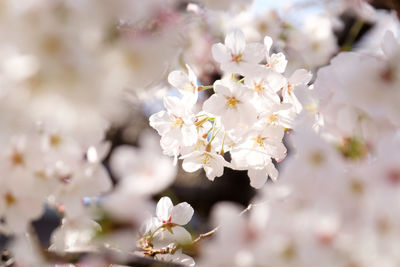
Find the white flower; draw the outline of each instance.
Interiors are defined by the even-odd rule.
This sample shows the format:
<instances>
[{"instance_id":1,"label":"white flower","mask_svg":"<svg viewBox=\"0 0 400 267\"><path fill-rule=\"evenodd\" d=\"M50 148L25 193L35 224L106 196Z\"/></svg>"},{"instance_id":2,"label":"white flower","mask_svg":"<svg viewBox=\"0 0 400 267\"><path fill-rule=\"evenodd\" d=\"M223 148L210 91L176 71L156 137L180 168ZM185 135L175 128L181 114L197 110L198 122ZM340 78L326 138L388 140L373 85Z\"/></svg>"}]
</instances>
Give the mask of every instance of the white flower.
<instances>
[{"instance_id":1,"label":"white flower","mask_svg":"<svg viewBox=\"0 0 400 267\"><path fill-rule=\"evenodd\" d=\"M279 126L286 128L292 128L292 125L296 114L292 112L288 112L292 105L288 103L283 103L277 102L279 103L269 103L271 106L265 111L261 113L259 117L261 122L265 123L266 125ZM266 101L264 101L264 105L267 106Z\"/></svg>"},{"instance_id":2,"label":"white flower","mask_svg":"<svg viewBox=\"0 0 400 267\"><path fill-rule=\"evenodd\" d=\"M212 53L215 60L221 64L221 69L226 72L231 73L236 73L244 75L252 71L257 64L263 59L264 55L264 48L262 44L256 43L251 43L246 45L244 34L240 30L235 30L227 35L225 39L225 45L221 44L223 43L214 44L212 48Z\"/></svg>"},{"instance_id":3,"label":"white flower","mask_svg":"<svg viewBox=\"0 0 400 267\"><path fill-rule=\"evenodd\" d=\"M276 71L276 72L281 73L285 72L286 67L288 61L287 61L284 54L280 52L276 54L277 53L273 53L270 57L270 51L273 42L271 37L267 36L265 36L264 40L264 44L266 48L267 67L269 67Z\"/></svg>"},{"instance_id":4,"label":"white flower","mask_svg":"<svg viewBox=\"0 0 400 267\"><path fill-rule=\"evenodd\" d=\"M84 197L95 197L112 189L112 183L107 171L102 164L95 164L84 162L79 162L73 165L69 165L61 161L56 164L55 176L57 177L58 184L57 189L53 192L52 196L55 196L51 199L57 204L62 205L65 210L66 216L70 216L74 217L79 215L83 212L85 207L82 201Z\"/></svg>"},{"instance_id":5,"label":"white flower","mask_svg":"<svg viewBox=\"0 0 400 267\"><path fill-rule=\"evenodd\" d=\"M178 204L174 206L170 198L168 197L162 197L157 204L156 212L157 218L150 223L155 225L151 226L147 226L147 230L153 231L153 240L152 240L154 248L160 248L165 247L173 243L184 244L189 244L192 240L191 234L184 228L182 226L187 224L191 219L193 215L194 211L192 207L188 203L184 202Z\"/></svg>"},{"instance_id":6,"label":"white flower","mask_svg":"<svg viewBox=\"0 0 400 267\"><path fill-rule=\"evenodd\" d=\"M68 252L82 252L95 251L96 247L93 240L96 234L96 231L101 231L101 226L97 223L89 218L83 217L78 217L74 218L66 218L62 220L62 225L60 226L52 233L51 240L52 245L49 248L50 251L61 252L59 253Z\"/></svg>"},{"instance_id":7,"label":"white flower","mask_svg":"<svg viewBox=\"0 0 400 267\"><path fill-rule=\"evenodd\" d=\"M127 145L119 146L114 150L110 160L110 165L113 173L120 179L124 186L131 187L134 192L138 192L140 194L154 194L159 192L169 186L174 181L176 173L176 166L174 166L172 161L168 156L163 155L159 147L159 139L157 135L151 131L144 131L141 135L139 140L140 144L139 148Z\"/></svg>"},{"instance_id":8,"label":"white flower","mask_svg":"<svg viewBox=\"0 0 400 267\"><path fill-rule=\"evenodd\" d=\"M184 97L187 101L192 102L193 102L194 105L197 101L198 95L198 87L197 78L193 71L188 64L186 67L188 71L188 73L186 73L182 71L174 71L169 74L168 78L168 82L173 86L179 90L179 91Z\"/></svg>"},{"instance_id":9,"label":"white flower","mask_svg":"<svg viewBox=\"0 0 400 267\"><path fill-rule=\"evenodd\" d=\"M214 82L214 89L217 92L204 102L203 107L204 111L221 117L221 122L227 130L239 127L247 126L253 124L256 120L257 115L256 110L250 102L253 96L253 92L240 83L232 81L231 78Z\"/></svg>"},{"instance_id":10,"label":"white flower","mask_svg":"<svg viewBox=\"0 0 400 267\"><path fill-rule=\"evenodd\" d=\"M194 172L200 169L200 168L204 168L206 175L208 179L213 181L215 177L219 177L223 175L224 167L229 165L222 156L218 154L205 151L195 151L181 157L183 160L182 166L185 171L190 172Z\"/></svg>"},{"instance_id":11,"label":"white flower","mask_svg":"<svg viewBox=\"0 0 400 267\"><path fill-rule=\"evenodd\" d=\"M25 177L26 179L25 183L17 184L6 181L0 182L0 215L5 221L7 227L13 232L20 233L27 231L30 223L35 219L39 218L43 212L44 208L44 199L33 189L35 189L32 185L32 177ZM6 178L11 180L17 177L9 176Z\"/></svg>"},{"instance_id":12,"label":"white flower","mask_svg":"<svg viewBox=\"0 0 400 267\"><path fill-rule=\"evenodd\" d=\"M173 254L157 254L155 257L155 259L166 262L176 263L181 265L190 266L190 267L195 266L195 262L194 262L193 258L187 255L182 253L182 250L178 250Z\"/></svg>"},{"instance_id":13,"label":"white flower","mask_svg":"<svg viewBox=\"0 0 400 267\"><path fill-rule=\"evenodd\" d=\"M257 72L257 75L252 74L245 77L244 84L248 87L254 90L255 93L260 96L265 96L269 97L273 93L278 92L281 88L285 86L287 82L285 78L280 74L270 69L264 69L261 71Z\"/></svg>"},{"instance_id":14,"label":"white flower","mask_svg":"<svg viewBox=\"0 0 400 267\"><path fill-rule=\"evenodd\" d=\"M269 176L273 181L276 181L278 177L278 172L271 160L270 162L263 167L258 167L250 168L247 173L250 179L250 185L255 188L258 189L262 187L266 182Z\"/></svg>"},{"instance_id":15,"label":"white flower","mask_svg":"<svg viewBox=\"0 0 400 267\"><path fill-rule=\"evenodd\" d=\"M303 24L300 28L289 31L288 36L287 45L292 48L294 52L301 55L302 66L306 66L310 69L315 69L328 63L333 54L338 50L337 41L333 31L334 27L332 18L324 16L313 16L311 15L306 18ZM307 38L303 37L307 36Z\"/></svg>"},{"instance_id":16,"label":"white flower","mask_svg":"<svg viewBox=\"0 0 400 267\"><path fill-rule=\"evenodd\" d=\"M271 158L280 159L284 158L286 154L286 149L282 142L284 131L282 127L278 126L270 126L262 127L257 125L253 130L252 128L238 145L232 150L231 149L232 163L235 168L241 169L245 169L249 167L255 167L259 168L268 165L270 162Z\"/></svg>"},{"instance_id":17,"label":"white flower","mask_svg":"<svg viewBox=\"0 0 400 267\"><path fill-rule=\"evenodd\" d=\"M196 127L194 123L194 115L191 110L193 104L184 100L186 99L180 99L176 97L164 97L164 104L167 110L168 111L161 111L153 115L149 118L151 126L158 131L161 136L161 145L164 151L168 155L178 156L181 146L190 146L196 143L198 137Z\"/></svg>"},{"instance_id":18,"label":"white flower","mask_svg":"<svg viewBox=\"0 0 400 267\"><path fill-rule=\"evenodd\" d=\"M293 111L296 113L300 113L302 109L302 106L300 102L294 93L295 88L298 86L306 86L311 79L312 78L312 74L306 70L304 69L298 69L292 74L288 80L287 85L283 88L282 95L284 104L285 103L289 103L293 105Z\"/></svg>"},{"instance_id":19,"label":"white flower","mask_svg":"<svg viewBox=\"0 0 400 267\"><path fill-rule=\"evenodd\" d=\"M162 197L157 204L156 213L158 219L165 225L186 225L191 219L193 215L194 211L192 207L188 203L184 202L174 206L170 198L168 197Z\"/></svg>"}]
</instances>

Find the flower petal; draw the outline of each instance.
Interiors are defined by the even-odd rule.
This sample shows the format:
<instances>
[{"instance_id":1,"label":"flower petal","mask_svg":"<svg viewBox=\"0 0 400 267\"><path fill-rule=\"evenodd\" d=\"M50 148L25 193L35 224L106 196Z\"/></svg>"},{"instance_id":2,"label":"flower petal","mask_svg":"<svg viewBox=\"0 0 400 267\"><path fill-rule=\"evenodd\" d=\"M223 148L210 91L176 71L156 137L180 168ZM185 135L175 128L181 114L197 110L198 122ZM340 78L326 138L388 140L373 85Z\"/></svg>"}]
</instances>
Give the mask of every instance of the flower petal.
<instances>
[{"instance_id":1,"label":"flower petal","mask_svg":"<svg viewBox=\"0 0 400 267\"><path fill-rule=\"evenodd\" d=\"M217 43L212 46L212 53L213 57L216 61L221 63L224 62L230 61L230 55L226 47L221 43Z\"/></svg>"},{"instance_id":2,"label":"flower petal","mask_svg":"<svg viewBox=\"0 0 400 267\"><path fill-rule=\"evenodd\" d=\"M311 80L312 76L312 74L308 71L304 69L298 69L293 73L289 79L289 82L294 86L301 84L306 84Z\"/></svg>"},{"instance_id":3,"label":"flower petal","mask_svg":"<svg viewBox=\"0 0 400 267\"><path fill-rule=\"evenodd\" d=\"M242 54L246 46L245 36L244 35L242 31L238 30L234 30L234 31L228 34L225 39L225 46L235 55L237 55Z\"/></svg>"},{"instance_id":4,"label":"flower petal","mask_svg":"<svg viewBox=\"0 0 400 267\"><path fill-rule=\"evenodd\" d=\"M266 182L268 178L268 176L264 168L262 169L249 169L248 171L248 175L250 179L250 185L255 188L258 189L262 187Z\"/></svg>"},{"instance_id":5,"label":"flower petal","mask_svg":"<svg viewBox=\"0 0 400 267\"><path fill-rule=\"evenodd\" d=\"M163 220L168 220L169 216L171 215L171 211L173 207L173 204L170 198L168 197L162 197L157 204L156 210L156 214L158 218L162 221Z\"/></svg>"},{"instance_id":6,"label":"flower petal","mask_svg":"<svg viewBox=\"0 0 400 267\"><path fill-rule=\"evenodd\" d=\"M268 59L270 51L270 50L272 46L273 42L272 38L269 36L265 36L264 39L264 44L266 49L267 57Z\"/></svg>"},{"instance_id":7,"label":"flower petal","mask_svg":"<svg viewBox=\"0 0 400 267\"><path fill-rule=\"evenodd\" d=\"M193 215L194 211L190 204L183 202L184 203L179 203L179 204L173 207L171 212L172 218L171 222L180 225L186 225L191 219Z\"/></svg>"}]
</instances>

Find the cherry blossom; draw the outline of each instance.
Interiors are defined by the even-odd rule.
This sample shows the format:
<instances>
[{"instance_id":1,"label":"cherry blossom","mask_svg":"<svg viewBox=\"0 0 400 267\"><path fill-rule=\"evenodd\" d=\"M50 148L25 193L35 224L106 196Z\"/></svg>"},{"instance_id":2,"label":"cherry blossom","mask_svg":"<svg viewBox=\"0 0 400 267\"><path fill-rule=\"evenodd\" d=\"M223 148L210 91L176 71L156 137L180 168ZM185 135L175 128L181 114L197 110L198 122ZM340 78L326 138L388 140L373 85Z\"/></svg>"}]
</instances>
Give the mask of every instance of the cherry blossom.
<instances>
[{"instance_id":1,"label":"cherry blossom","mask_svg":"<svg viewBox=\"0 0 400 267\"><path fill-rule=\"evenodd\" d=\"M150 117L150 125L157 130L161 137L161 145L164 151L168 155L177 155L182 145L187 146L195 144L197 140L197 131L194 122L194 115L191 111L192 105L182 99L175 97L165 97L163 102L168 111L161 111L155 114Z\"/></svg>"},{"instance_id":2,"label":"cherry blossom","mask_svg":"<svg viewBox=\"0 0 400 267\"><path fill-rule=\"evenodd\" d=\"M261 44L255 43L246 44L245 38L243 33L239 30L235 30L227 35L225 39L225 44L220 43L213 45L212 49L212 53L215 60L221 64L221 69L229 73L234 73L245 74L249 73L254 70L254 66L262 60L264 53L263 48Z\"/></svg>"},{"instance_id":3,"label":"cherry blossom","mask_svg":"<svg viewBox=\"0 0 400 267\"><path fill-rule=\"evenodd\" d=\"M340 1L294 1L289 5L267 5L262 1L199 0L192 3L177 0L115 1L63 1L41 0L21 3L4 0L1 5L0 28L2 39L0 43L0 233L7 238L0 262L0 266L118 266L171 263L189 266L363 266L380 267L399 266L400 204L400 70L398 66L400 51L398 10L375 10L376 2L362 0ZM51 217L57 217L59 225L44 237L41 228ZM248 175L248 183L243 186L235 176ZM227 175L224 168L230 168L234 175Z\"/></svg>"},{"instance_id":4,"label":"cherry blossom","mask_svg":"<svg viewBox=\"0 0 400 267\"><path fill-rule=\"evenodd\" d=\"M185 171L190 172L194 172L200 169L200 168L204 168L206 175L209 180L213 180L217 177L222 176L225 166L229 166L229 165L222 156L217 154L204 151L195 151L185 155L180 158L184 160L183 161L182 166Z\"/></svg>"},{"instance_id":5,"label":"cherry blossom","mask_svg":"<svg viewBox=\"0 0 400 267\"><path fill-rule=\"evenodd\" d=\"M216 94L212 95L208 100L204 102L203 109L207 112L221 117L221 121L228 130L238 127L244 127L250 125L256 121L257 112L256 111L250 102L253 95L253 92L245 87L241 84L228 79L226 80L217 81L214 86Z\"/></svg>"}]
</instances>

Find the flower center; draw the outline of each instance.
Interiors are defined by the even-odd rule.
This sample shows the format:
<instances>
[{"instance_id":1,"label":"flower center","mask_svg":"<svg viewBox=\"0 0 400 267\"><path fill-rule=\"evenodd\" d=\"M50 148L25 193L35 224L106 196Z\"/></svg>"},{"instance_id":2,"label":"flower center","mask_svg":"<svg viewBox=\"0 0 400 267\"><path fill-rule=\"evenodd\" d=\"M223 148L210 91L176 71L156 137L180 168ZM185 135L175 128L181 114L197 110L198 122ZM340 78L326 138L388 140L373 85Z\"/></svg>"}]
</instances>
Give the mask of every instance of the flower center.
<instances>
[{"instance_id":1,"label":"flower center","mask_svg":"<svg viewBox=\"0 0 400 267\"><path fill-rule=\"evenodd\" d=\"M364 191L364 184L360 181L355 179L351 181L350 182L350 188L351 192L355 195L362 195Z\"/></svg>"},{"instance_id":2,"label":"flower center","mask_svg":"<svg viewBox=\"0 0 400 267\"><path fill-rule=\"evenodd\" d=\"M203 155L202 164L204 165L208 165L210 162L212 157L207 153L204 153Z\"/></svg>"},{"instance_id":3,"label":"flower center","mask_svg":"<svg viewBox=\"0 0 400 267\"><path fill-rule=\"evenodd\" d=\"M261 137L260 135L254 138L253 139L255 143L255 146L264 147L264 141L268 138L266 137Z\"/></svg>"},{"instance_id":4,"label":"flower center","mask_svg":"<svg viewBox=\"0 0 400 267\"><path fill-rule=\"evenodd\" d=\"M14 196L10 193L9 192L5 194L4 199L5 197L5 201L7 205L7 206L11 206L11 205L15 204L16 200Z\"/></svg>"},{"instance_id":5,"label":"flower center","mask_svg":"<svg viewBox=\"0 0 400 267\"><path fill-rule=\"evenodd\" d=\"M52 135L51 134L50 139L49 141L51 146L53 147L57 147L61 144L61 140L62 141L60 136L58 135Z\"/></svg>"},{"instance_id":6,"label":"flower center","mask_svg":"<svg viewBox=\"0 0 400 267\"><path fill-rule=\"evenodd\" d=\"M227 97L226 100L226 107L232 109L237 107L237 103L238 104L241 102L234 97Z\"/></svg>"},{"instance_id":7,"label":"flower center","mask_svg":"<svg viewBox=\"0 0 400 267\"><path fill-rule=\"evenodd\" d=\"M196 92L197 88L193 83L187 83L184 88L185 91L188 91L194 93Z\"/></svg>"},{"instance_id":8,"label":"flower center","mask_svg":"<svg viewBox=\"0 0 400 267\"><path fill-rule=\"evenodd\" d=\"M11 155L11 161L13 165L23 165L24 163L24 158L22 154L16 151Z\"/></svg>"},{"instance_id":9,"label":"flower center","mask_svg":"<svg viewBox=\"0 0 400 267\"><path fill-rule=\"evenodd\" d=\"M311 163L315 165L316 166L320 166L325 160L324 156L320 151L316 151L310 155L310 159Z\"/></svg>"},{"instance_id":10,"label":"flower center","mask_svg":"<svg viewBox=\"0 0 400 267\"><path fill-rule=\"evenodd\" d=\"M294 89L292 85L290 83L288 84L288 88L287 92L290 94L292 94Z\"/></svg>"},{"instance_id":11,"label":"flower center","mask_svg":"<svg viewBox=\"0 0 400 267\"><path fill-rule=\"evenodd\" d=\"M262 86L261 83L261 82L259 83L254 83L254 90L259 94L261 94L265 89L266 88Z\"/></svg>"},{"instance_id":12,"label":"flower center","mask_svg":"<svg viewBox=\"0 0 400 267\"><path fill-rule=\"evenodd\" d=\"M181 128L183 126L184 122L182 118L180 117L176 117L175 120L175 124L174 122L173 128Z\"/></svg>"},{"instance_id":13,"label":"flower center","mask_svg":"<svg viewBox=\"0 0 400 267\"><path fill-rule=\"evenodd\" d=\"M167 220L162 220L163 225L170 225L171 224L172 216L171 214Z\"/></svg>"},{"instance_id":14,"label":"flower center","mask_svg":"<svg viewBox=\"0 0 400 267\"><path fill-rule=\"evenodd\" d=\"M232 60L232 62L240 63L242 60L243 54L231 54Z\"/></svg>"},{"instance_id":15,"label":"flower center","mask_svg":"<svg viewBox=\"0 0 400 267\"><path fill-rule=\"evenodd\" d=\"M269 121L270 123L274 123L278 121L278 117L277 114L271 114L269 117Z\"/></svg>"}]
</instances>

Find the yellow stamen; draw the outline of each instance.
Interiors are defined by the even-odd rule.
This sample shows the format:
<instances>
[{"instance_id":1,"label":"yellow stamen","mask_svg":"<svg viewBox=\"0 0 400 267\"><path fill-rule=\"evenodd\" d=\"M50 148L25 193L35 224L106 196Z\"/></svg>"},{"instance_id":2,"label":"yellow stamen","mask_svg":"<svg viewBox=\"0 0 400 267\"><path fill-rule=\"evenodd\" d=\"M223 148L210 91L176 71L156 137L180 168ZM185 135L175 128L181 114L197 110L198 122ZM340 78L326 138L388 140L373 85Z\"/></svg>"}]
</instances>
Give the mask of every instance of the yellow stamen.
<instances>
[{"instance_id":1,"label":"yellow stamen","mask_svg":"<svg viewBox=\"0 0 400 267\"><path fill-rule=\"evenodd\" d=\"M288 86L288 93L291 94L292 94L294 90L293 86L289 83Z\"/></svg>"},{"instance_id":2,"label":"yellow stamen","mask_svg":"<svg viewBox=\"0 0 400 267\"><path fill-rule=\"evenodd\" d=\"M239 63L243 60L242 59L243 54L239 54L235 55L236 54L231 54L232 58L232 61L238 63Z\"/></svg>"},{"instance_id":3,"label":"yellow stamen","mask_svg":"<svg viewBox=\"0 0 400 267\"><path fill-rule=\"evenodd\" d=\"M208 153L204 153L203 156L202 164L204 165L208 165L209 164L212 157Z\"/></svg>"},{"instance_id":4,"label":"yellow stamen","mask_svg":"<svg viewBox=\"0 0 400 267\"><path fill-rule=\"evenodd\" d=\"M265 89L266 88L262 86L261 83L256 83L255 81L254 86L254 90L259 94L261 94Z\"/></svg>"},{"instance_id":5,"label":"yellow stamen","mask_svg":"<svg viewBox=\"0 0 400 267\"><path fill-rule=\"evenodd\" d=\"M173 128L177 128L177 127L181 128L183 126L184 122L182 118L180 117L176 117L175 120L175 125L174 123Z\"/></svg>"},{"instance_id":6,"label":"yellow stamen","mask_svg":"<svg viewBox=\"0 0 400 267\"><path fill-rule=\"evenodd\" d=\"M61 141L62 141L60 136L56 135L51 135L50 138L50 145L54 147L58 147L61 143Z\"/></svg>"},{"instance_id":7,"label":"yellow stamen","mask_svg":"<svg viewBox=\"0 0 400 267\"><path fill-rule=\"evenodd\" d=\"M8 193L10 192L6 193L4 197L5 197L5 201L7 205L7 206L11 206L11 205L15 204L16 200L14 196L10 193Z\"/></svg>"},{"instance_id":8,"label":"yellow stamen","mask_svg":"<svg viewBox=\"0 0 400 267\"><path fill-rule=\"evenodd\" d=\"M316 166L317 166L321 165L324 161L325 160L324 155L320 152L317 151L315 152L310 155L310 159L312 163Z\"/></svg>"},{"instance_id":9,"label":"yellow stamen","mask_svg":"<svg viewBox=\"0 0 400 267\"><path fill-rule=\"evenodd\" d=\"M278 116L275 114L271 114L269 117L269 121L270 123L274 123L278 121Z\"/></svg>"},{"instance_id":10,"label":"yellow stamen","mask_svg":"<svg viewBox=\"0 0 400 267\"><path fill-rule=\"evenodd\" d=\"M18 152L14 152L11 156L11 161L13 165L23 165L24 163L24 158L22 154Z\"/></svg>"},{"instance_id":11,"label":"yellow stamen","mask_svg":"<svg viewBox=\"0 0 400 267\"><path fill-rule=\"evenodd\" d=\"M260 135L254 138L251 139L255 141L255 142L254 146L257 147L257 146L262 147L264 147L264 141L267 140L267 137L261 137Z\"/></svg>"},{"instance_id":12,"label":"yellow stamen","mask_svg":"<svg viewBox=\"0 0 400 267\"><path fill-rule=\"evenodd\" d=\"M196 93L194 92L198 89L197 88L193 83L189 83L185 85L184 90L187 91L194 93Z\"/></svg>"},{"instance_id":13,"label":"yellow stamen","mask_svg":"<svg viewBox=\"0 0 400 267\"><path fill-rule=\"evenodd\" d=\"M238 104L241 102L234 97L227 98L229 97L227 97L226 101L226 105L227 107L233 109L231 108L236 108L237 104Z\"/></svg>"}]
</instances>

